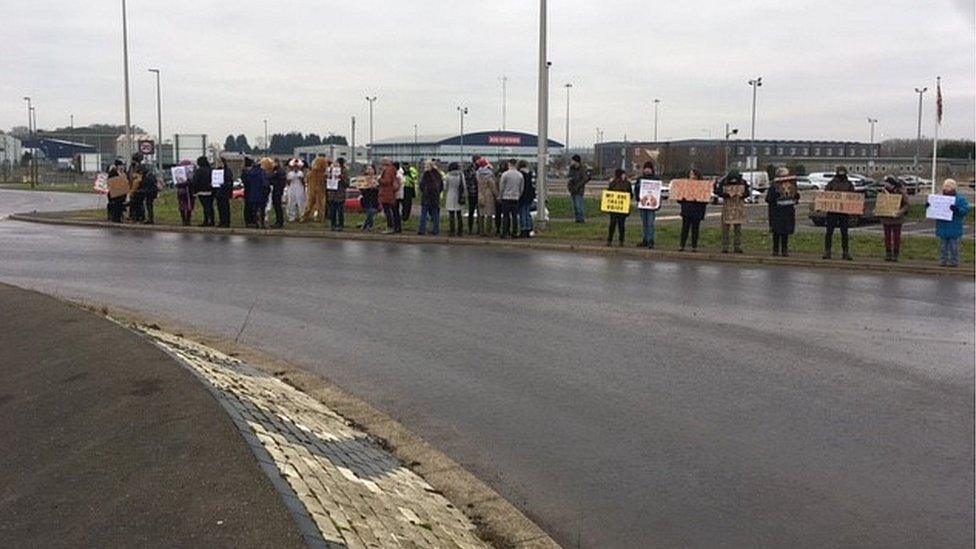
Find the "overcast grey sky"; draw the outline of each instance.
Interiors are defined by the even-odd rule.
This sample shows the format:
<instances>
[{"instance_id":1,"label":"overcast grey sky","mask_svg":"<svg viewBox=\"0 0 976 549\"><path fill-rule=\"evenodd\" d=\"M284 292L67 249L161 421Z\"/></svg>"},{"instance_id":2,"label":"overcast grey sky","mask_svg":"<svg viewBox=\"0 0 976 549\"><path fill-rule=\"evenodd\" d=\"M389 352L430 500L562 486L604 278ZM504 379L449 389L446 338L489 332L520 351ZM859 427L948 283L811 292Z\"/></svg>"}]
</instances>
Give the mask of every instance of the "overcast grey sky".
<instances>
[{"instance_id":1,"label":"overcast grey sky","mask_svg":"<svg viewBox=\"0 0 976 549\"><path fill-rule=\"evenodd\" d=\"M565 131L565 82L572 82L571 145L591 144L600 126L608 139L650 139L653 131L653 97L661 98L660 138L721 137L728 121L748 136L751 99L747 79L762 75L756 137L868 140L868 116L879 119L877 139L915 136L917 109L915 86L928 86L923 133L933 133L936 75L942 75L946 115L942 135L972 138L976 132L976 32L973 0L809 0L801 3L769 0L651 2L634 0L550 0L551 135L562 142ZM271 130L348 134L350 115L359 120L358 143L366 141L366 93L380 97L375 106L376 139L411 134L416 123L425 134L457 132L457 104L469 106L468 131L501 127L501 74L508 75L508 128L535 132L538 2L533 0L281 1L129 0L129 20L133 123L156 132L153 66L163 69L164 133L207 133L220 142L227 133L263 134L262 119L268 118ZM123 122L120 0L7 2L0 18L0 128L26 124L25 94L35 98L39 127L66 126L72 113L76 124Z\"/></svg>"}]
</instances>

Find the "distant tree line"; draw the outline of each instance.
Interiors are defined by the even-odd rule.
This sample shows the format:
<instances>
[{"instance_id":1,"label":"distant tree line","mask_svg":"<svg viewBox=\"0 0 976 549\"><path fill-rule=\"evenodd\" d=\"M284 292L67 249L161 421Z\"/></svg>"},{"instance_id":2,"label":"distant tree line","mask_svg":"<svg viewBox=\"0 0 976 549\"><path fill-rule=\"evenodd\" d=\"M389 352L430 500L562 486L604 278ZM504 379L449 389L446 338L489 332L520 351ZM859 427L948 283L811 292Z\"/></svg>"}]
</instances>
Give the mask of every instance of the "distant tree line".
<instances>
[{"instance_id":1,"label":"distant tree line","mask_svg":"<svg viewBox=\"0 0 976 549\"><path fill-rule=\"evenodd\" d=\"M286 134L277 133L270 136L270 148L262 149L250 145L245 135L228 135L225 140L224 147L225 151L249 154L253 153L292 154L295 148L305 146L334 145L348 145L346 137L341 135L331 135L324 138L315 133L303 134L299 132L290 132Z\"/></svg>"},{"instance_id":2,"label":"distant tree line","mask_svg":"<svg viewBox=\"0 0 976 549\"><path fill-rule=\"evenodd\" d=\"M939 140L939 158L970 159L976 157L976 141L964 139L951 139ZM890 139L881 142L881 156L914 157L919 142L914 139ZM932 153L933 140L929 138L923 138L919 148L921 157L930 157Z\"/></svg>"}]
</instances>

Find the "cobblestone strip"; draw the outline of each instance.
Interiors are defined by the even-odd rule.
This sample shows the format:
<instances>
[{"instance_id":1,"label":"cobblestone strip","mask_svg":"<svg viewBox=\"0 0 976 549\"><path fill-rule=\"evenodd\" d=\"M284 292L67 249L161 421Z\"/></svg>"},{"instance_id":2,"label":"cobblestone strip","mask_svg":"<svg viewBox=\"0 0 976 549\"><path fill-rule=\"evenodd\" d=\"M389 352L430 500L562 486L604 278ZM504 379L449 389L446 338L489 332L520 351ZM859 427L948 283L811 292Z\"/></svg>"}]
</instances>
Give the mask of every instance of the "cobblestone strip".
<instances>
[{"instance_id":1,"label":"cobblestone strip","mask_svg":"<svg viewBox=\"0 0 976 549\"><path fill-rule=\"evenodd\" d=\"M292 510L310 545L330 547L450 547L465 548L488 547L477 535L471 521L425 481L365 434L318 401L270 375L211 348L146 326L134 327L180 360L210 387L256 452L259 462Z\"/></svg>"}]
</instances>

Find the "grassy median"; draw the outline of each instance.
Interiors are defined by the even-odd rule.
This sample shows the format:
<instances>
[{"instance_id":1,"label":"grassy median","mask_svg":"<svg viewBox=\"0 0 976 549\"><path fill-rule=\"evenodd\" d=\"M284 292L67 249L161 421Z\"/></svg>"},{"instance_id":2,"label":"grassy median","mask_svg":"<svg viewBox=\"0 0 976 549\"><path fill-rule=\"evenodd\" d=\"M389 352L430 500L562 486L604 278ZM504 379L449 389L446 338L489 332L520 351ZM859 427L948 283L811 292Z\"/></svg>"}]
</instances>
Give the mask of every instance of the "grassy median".
<instances>
[{"instance_id":1,"label":"grassy median","mask_svg":"<svg viewBox=\"0 0 976 549\"><path fill-rule=\"evenodd\" d=\"M569 221L553 221L546 232L540 234L539 238L554 241L601 245L606 243L608 217L597 211L589 214L587 223L579 224ZM902 243L901 258L905 261L938 263L938 240L930 237L917 237L905 236ZM882 260L885 254L882 234L851 233L852 253L856 260ZM823 253L823 230L808 232L799 232L791 237L791 254L798 257L818 258ZM758 228L743 228L743 247L748 254L766 255L771 251L771 236L766 230ZM156 203L156 222L162 225L180 225L180 219L175 196L171 190L161 194ZM657 223L656 245L659 249L674 250L678 248L680 220ZM702 251L716 252L721 250L721 232L719 228L703 227L701 232L700 247ZM550 216L557 220L563 212L571 214L569 198L555 197L550 200ZM641 240L641 232L637 216L632 215L628 223L626 245L634 247ZM307 223L286 223L285 230L328 230L328 223L311 222ZM85 210L71 215L77 219L105 221L105 210ZM239 200L232 202L232 227L243 227L243 203ZM974 262L974 245L972 240L963 240L962 261L971 266ZM346 213L346 231L354 231L364 220L363 214ZM414 215L404 225L404 233L416 233L419 217ZM380 215L376 215L376 233L385 229L385 219ZM198 225L203 217L198 206L194 211L193 224ZM446 236L448 227L444 210L440 231ZM839 233L835 237L835 257L840 255ZM589 199L587 207L598 209L594 199Z\"/></svg>"}]
</instances>

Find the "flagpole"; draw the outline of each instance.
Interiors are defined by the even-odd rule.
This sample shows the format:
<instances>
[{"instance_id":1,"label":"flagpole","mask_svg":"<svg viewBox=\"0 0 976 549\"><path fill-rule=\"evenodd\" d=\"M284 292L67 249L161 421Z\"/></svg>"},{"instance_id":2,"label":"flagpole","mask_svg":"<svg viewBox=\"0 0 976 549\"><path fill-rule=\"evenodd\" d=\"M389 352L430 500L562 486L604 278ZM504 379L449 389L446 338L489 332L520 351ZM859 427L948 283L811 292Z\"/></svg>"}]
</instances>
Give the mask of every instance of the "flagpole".
<instances>
[{"instance_id":1,"label":"flagpole","mask_svg":"<svg viewBox=\"0 0 976 549\"><path fill-rule=\"evenodd\" d=\"M937 163L937 156L939 136L939 131L941 123L942 113L941 77L937 77L937 107L935 131L933 143L932 165L931 178L931 189L930 194L936 194Z\"/></svg>"}]
</instances>

